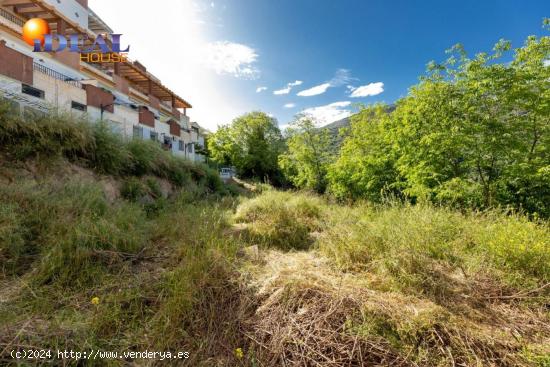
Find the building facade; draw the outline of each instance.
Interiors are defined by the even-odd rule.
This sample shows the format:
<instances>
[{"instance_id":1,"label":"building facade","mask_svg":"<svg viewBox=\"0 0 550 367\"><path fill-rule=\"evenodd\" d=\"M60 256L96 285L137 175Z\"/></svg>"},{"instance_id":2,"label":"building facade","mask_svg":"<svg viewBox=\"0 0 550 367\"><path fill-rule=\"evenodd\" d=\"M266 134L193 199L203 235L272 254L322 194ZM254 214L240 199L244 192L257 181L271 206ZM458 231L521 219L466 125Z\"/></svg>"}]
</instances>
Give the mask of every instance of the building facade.
<instances>
[{"instance_id":1,"label":"building facade","mask_svg":"<svg viewBox=\"0 0 550 367\"><path fill-rule=\"evenodd\" d=\"M79 53L66 50L59 52L33 52L33 48L22 39L23 26L30 18L41 18L47 21L52 32L62 35L79 34L91 45L100 34L108 40L113 31L103 20L89 8L87 0L0 0L0 96L9 100L22 111L46 112L57 110L94 121L103 120L109 122L113 129L129 139L134 138L154 140L175 154L193 160L202 160L195 153L195 147L202 139L200 126L190 121L187 112L192 106L187 101L170 90L143 65L137 61L126 60L122 62L90 62L82 59Z\"/></svg>"}]
</instances>

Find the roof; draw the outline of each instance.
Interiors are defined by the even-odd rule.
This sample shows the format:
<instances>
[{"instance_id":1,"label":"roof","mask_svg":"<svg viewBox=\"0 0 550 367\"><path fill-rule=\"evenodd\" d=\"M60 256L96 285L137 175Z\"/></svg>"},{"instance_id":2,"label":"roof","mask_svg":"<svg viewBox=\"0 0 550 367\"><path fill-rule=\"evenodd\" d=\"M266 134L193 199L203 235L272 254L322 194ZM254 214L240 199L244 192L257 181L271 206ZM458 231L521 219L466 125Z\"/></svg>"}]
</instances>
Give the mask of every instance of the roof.
<instances>
[{"instance_id":1,"label":"roof","mask_svg":"<svg viewBox=\"0 0 550 367\"><path fill-rule=\"evenodd\" d=\"M114 33L114 31L95 13L92 9L88 7L89 16L88 17L88 28L97 34L106 33Z\"/></svg>"},{"instance_id":2,"label":"roof","mask_svg":"<svg viewBox=\"0 0 550 367\"><path fill-rule=\"evenodd\" d=\"M85 29L70 19L54 7L43 0L3 0L0 5L4 7L13 7L16 11L18 16L27 20L32 18L37 17L47 20L50 24L50 29L58 31L61 27L66 34L77 33L88 35L88 40L85 45L92 45L99 33L113 33L111 28L96 14L89 8L89 29ZM118 63L119 71L119 75L126 78L144 92L150 92L155 96L161 100L174 102L174 108L192 108L191 104L162 84L159 79L154 76L138 63L129 60L123 63ZM114 69L114 63L102 63L103 68ZM99 64L92 64L95 66Z\"/></svg>"}]
</instances>

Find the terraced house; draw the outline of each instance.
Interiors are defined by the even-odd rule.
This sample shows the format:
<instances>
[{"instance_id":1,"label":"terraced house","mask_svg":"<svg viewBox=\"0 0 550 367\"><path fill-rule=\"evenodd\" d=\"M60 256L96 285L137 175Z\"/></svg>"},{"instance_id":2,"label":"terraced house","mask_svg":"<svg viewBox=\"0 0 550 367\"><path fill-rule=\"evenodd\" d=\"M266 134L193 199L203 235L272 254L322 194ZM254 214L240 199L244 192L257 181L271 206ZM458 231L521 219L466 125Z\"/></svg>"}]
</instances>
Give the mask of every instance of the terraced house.
<instances>
[{"instance_id":1,"label":"terraced house","mask_svg":"<svg viewBox=\"0 0 550 367\"><path fill-rule=\"evenodd\" d=\"M63 111L79 116L84 115L92 121L104 120L110 122L114 129L129 138L139 138L157 141L175 154L194 160L203 159L195 151L200 141L204 141L202 135L203 131L196 122L191 122L187 112L191 104L168 88L139 62L128 59L121 62L113 62L108 57L104 60L88 60L79 53L67 49L57 52L33 52L33 47L22 39L23 27L29 19L40 18L47 21L52 34L67 35L78 35L88 45L93 45L97 38L103 38L110 44L114 32L102 19L89 8L87 0L0 0L0 94L23 112L45 112L54 110Z\"/></svg>"}]
</instances>

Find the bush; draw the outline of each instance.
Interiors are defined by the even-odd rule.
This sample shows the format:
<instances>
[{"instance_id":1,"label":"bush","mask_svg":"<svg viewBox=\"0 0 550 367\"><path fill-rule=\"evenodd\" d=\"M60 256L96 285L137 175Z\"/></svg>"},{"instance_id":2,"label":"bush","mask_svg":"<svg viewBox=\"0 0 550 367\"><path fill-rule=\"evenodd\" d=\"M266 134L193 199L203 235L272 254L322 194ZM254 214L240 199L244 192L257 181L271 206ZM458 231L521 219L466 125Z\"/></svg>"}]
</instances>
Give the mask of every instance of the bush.
<instances>
[{"instance_id":1,"label":"bush","mask_svg":"<svg viewBox=\"0 0 550 367\"><path fill-rule=\"evenodd\" d=\"M197 164L176 156L162 149L160 145L152 141L135 139L127 142L105 122L94 124L63 115L48 114L43 116L37 115L22 117L12 111L9 104L0 102L0 150L20 160L32 157L51 158L67 158L75 162L81 161L99 173L120 176L137 176L152 175L169 180L174 186L183 187L193 181L205 186L212 192L225 193L224 186L217 173L203 164Z\"/></svg>"},{"instance_id":2,"label":"bush","mask_svg":"<svg viewBox=\"0 0 550 367\"><path fill-rule=\"evenodd\" d=\"M321 213L324 204L321 199L303 194L288 192L281 192L273 190L265 193L240 205L234 218L238 222L247 224L247 233L249 241L256 242L268 247L272 246L283 250L298 249L307 249L312 243L311 233L319 228Z\"/></svg>"},{"instance_id":3,"label":"bush","mask_svg":"<svg viewBox=\"0 0 550 367\"><path fill-rule=\"evenodd\" d=\"M64 115L35 115L23 117L12 113L8 105L0 102L0 148L17 159L22 159L39 156L45 158L65 156L72 159L88 155L93 151L94 142L91 126L82 121L75 121Z\"/></svg>"},{"instance_id":4,"label":"bush","mask_svg":"<svg viewBox=\"0 0 550 367\"><path fill-rule=\"evenodd\" d=\"M130 154L130 166L127 168L132 175L141 176L148 174L154 174L163 173L160 169L161 161L165 158L164 153L165 153L159 145L151 141L135 140L128 141L127 148Z\"/></svg>"},{"instance_id":5,"label":"bush","mask_svg":"<svg viewBox=\"0 0 550 367\"><path fill-rule=\"evenodd\" d=\"M108 124L103 122L101 122L93 126L93 134L95 142L95 148L89 159L91 167L101 173L111 174L115 175L129 172L128 171L131 166L130 158L130 154L123 139L120 135L113 132Z\"/></svg>"},{"instance_id":6,"label":"bush","mask_svg":"<svg viewBox=\"0 0 550 367\"><path fill-rule=\"evenodd\" d=\"M147 193L147 189L140 179L133 177L131 177L126 180L123 183L120 190L121 196L129 201L136 202L143 197Z\"/></svg>"}]
</instances>

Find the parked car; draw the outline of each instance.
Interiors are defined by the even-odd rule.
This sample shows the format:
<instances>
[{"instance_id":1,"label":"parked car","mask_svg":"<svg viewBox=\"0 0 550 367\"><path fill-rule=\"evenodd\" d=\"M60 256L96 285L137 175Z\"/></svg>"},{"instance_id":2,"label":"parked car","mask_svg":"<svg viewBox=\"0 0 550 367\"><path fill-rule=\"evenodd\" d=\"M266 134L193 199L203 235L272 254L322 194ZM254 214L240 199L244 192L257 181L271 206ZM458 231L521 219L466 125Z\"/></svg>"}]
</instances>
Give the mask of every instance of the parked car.
<instances>
[{"instance_id":1,"label":"parked car","mask_svg":"<svg viewBox=\"0 0 550 367\"><path fill-rule=\"evenodd\" d=\"M234 177L235 173L234 169L230 167L222 167L219 172L221 180L228 180Z\"/></svg>"}]
</instances>

